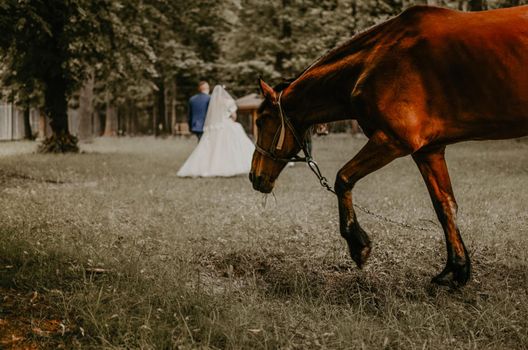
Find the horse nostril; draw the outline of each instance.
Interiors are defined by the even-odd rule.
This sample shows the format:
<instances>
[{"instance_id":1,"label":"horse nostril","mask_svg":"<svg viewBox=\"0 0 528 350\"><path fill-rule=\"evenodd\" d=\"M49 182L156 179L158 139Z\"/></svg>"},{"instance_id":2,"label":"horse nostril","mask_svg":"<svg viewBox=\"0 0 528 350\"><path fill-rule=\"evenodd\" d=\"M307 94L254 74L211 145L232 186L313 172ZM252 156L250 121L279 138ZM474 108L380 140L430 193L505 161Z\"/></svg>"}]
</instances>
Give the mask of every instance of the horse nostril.
<instances>
[{"instance_id":1,"label":"horse nostril","mask_svg":"<svg viewBox=\"0 0 528 350\"><path fill-rule=\"evenodd\" d=\"M261 185L262 177L260 176L253 175L252 182L254 190L255 189L259 189L260 185Z\"/></svg>"}]
</instances>

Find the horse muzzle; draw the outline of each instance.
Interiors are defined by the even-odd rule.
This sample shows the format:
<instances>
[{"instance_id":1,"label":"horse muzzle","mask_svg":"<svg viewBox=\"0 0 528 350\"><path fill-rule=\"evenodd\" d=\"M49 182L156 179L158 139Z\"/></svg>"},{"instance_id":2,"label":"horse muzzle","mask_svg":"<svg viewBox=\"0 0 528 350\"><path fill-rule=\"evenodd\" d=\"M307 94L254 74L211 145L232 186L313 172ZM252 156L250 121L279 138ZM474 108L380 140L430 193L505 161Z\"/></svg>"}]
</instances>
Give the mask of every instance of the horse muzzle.
<instances>
[{"instance_id":1,"label":"horse muzzle","mask_svg":"<svg viewBox=\"0 0 528 350\"><path fill-rule=\"evenodd\" d=\"M256 176L252 171L249 175L249 178L252 184L254 189L263 193L269 193L273 190L275 181L273 178L273 181L270 177L263 175Z\"/></svg>"}]
</instances>

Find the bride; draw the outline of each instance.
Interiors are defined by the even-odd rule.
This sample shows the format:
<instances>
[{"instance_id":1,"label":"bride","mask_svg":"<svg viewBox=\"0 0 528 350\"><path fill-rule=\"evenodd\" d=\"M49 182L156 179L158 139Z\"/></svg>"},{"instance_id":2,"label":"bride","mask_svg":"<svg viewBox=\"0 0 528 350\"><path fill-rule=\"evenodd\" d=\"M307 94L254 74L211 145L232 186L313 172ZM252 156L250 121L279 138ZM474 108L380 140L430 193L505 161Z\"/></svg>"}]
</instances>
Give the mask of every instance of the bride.
<instances>
[{"instance_id":1,"label":"bride","mask_svg":"<svg viewBox=\"0 0 528 350\"><path fill-rule=\"evenodd\" d=\"M249 174L254 146L239 123L235 122L237 109L235 101L222 86L216 85L212 93L207 112L204 127L204 132L197 146L176 174L181 177L198 177L231 176L242 174Z\"/></svg>"}]
</instances>

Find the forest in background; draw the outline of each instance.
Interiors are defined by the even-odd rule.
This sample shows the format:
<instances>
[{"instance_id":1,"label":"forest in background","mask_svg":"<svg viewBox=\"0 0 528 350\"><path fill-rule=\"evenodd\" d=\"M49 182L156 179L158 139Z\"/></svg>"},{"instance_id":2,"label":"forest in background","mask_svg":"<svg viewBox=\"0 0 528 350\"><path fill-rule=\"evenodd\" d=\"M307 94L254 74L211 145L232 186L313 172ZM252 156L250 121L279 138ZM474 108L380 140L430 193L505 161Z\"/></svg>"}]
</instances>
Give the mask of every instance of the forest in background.
<instances>
[{"instance_id":1,"label":"forest in background","mask_svg":"<svg viewBox=\"0 0 528 350\"><path fill-rule=\"evenodd\" d=\"M37 109L50 118L53 135L45 141L41 150L58 152L77 151L77 138L93 137L93 128L87 126L96 118L99 125L96 135L172 134L176 123L185 121L187 100L195 91L197 82L204 79L212 84L223 83L236 98L257 91L256 79L260 76L273 83L295 76L326 51L347 40L356 33L397 14L411 5L422 4L472 11L521 5L526 0L461 0L453 1L431 0L412 1L406 0L187 0L181 1L159 0L0 0L0 75L3 97L25 111L29 118L29 109ZM78 109L79 129L77 137L68 134L67 108Z\"/></svg>"}]
</instances>

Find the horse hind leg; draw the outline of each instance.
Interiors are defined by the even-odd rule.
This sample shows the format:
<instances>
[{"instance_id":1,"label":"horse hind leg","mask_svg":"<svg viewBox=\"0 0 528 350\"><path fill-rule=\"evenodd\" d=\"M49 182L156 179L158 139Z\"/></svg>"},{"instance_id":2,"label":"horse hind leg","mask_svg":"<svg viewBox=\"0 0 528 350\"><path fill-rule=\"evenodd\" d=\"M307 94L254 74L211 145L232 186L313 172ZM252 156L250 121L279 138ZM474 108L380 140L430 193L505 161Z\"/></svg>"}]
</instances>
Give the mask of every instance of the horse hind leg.
<instances>
[{"instance_id":1,"label":"horse hind leg","mask_svg":"<svg viewBox=\"0 0 528 350\"><path fill-rule=\"evenodd\" d=\"M433 278L432 282L443 285L465 285L470 278L471 268L470 259L456 223L457 205L453 192L444 156L445 146L443 146L432 150L420 151L412 155L419 169L426 184L432 200L435 211L444 231L446 241L447 255L447 262L445 267L441 273Z\"/></svg>"},{"instance_id":2,"label":"horse hind leg","mask_svg":"<svg viewBox=\"0 0 528 350\"><path fill-rule=\"evenodd\" d=\"M382 132L376 132L371 137L365 146L344 167L340 169L336 177L335 188L338 200L340 227L340 233L347 242L350 251L351 257L360 269L369 257L371 249L371 243L367 233L361 227L357 219L353 205L352 190L357 181L369 174L381 168L396 158L409 153L400 147Z\"/></svg>"}]
</instances>

